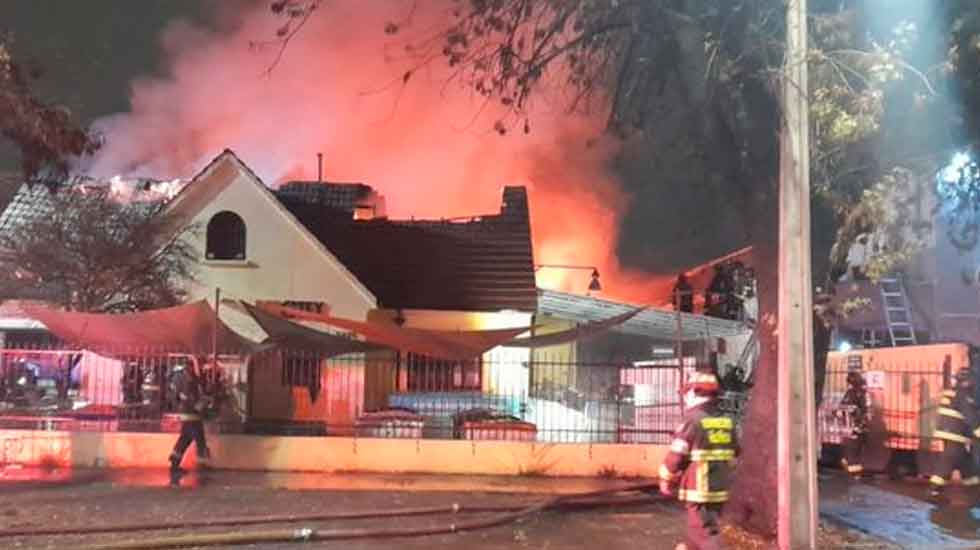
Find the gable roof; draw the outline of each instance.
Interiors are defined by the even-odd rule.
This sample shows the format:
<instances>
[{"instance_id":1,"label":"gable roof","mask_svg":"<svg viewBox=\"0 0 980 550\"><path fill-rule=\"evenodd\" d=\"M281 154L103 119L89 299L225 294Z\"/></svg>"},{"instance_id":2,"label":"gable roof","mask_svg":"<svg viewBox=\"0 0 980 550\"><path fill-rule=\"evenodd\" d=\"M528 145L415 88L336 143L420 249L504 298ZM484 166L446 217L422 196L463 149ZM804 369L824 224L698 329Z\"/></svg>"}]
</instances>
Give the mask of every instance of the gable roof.
<instances>
[{"instance_id":1,"label":"gable roof","mask_svg":"<svg viewBox=\"0 0 980 550\"><path fill-rule=\"evenodd\" d=\"M291 226L344 274L358 292L372 305L377 303L376 297L357 275L320 240L308 232L306 227L283 205L255 173L229 149L225 149L192 179L174 198L168 206L167 212L174 214L183 223L187 223L202 210L224 189L235 179L225 174L214 181L207 181L210 177L230 168L246 175L248 180L275 212L284 217L287 223Z\"/></svg>"},{"instance_id":2,"label":"gable roof","mask_svg":"<svg viewBox=\"0 0 980 550\"><path fill-rule=\"evenodd\" d=\"M358 220L284 193L275 193L287 209L373 291L382 307L389 308L476 311L514 310L532 312L538 308L526 190L522 187L506 187L503 194L501 213L462 221L454 220L399 221L384 219Z\"/></svg>"}]
</instances>

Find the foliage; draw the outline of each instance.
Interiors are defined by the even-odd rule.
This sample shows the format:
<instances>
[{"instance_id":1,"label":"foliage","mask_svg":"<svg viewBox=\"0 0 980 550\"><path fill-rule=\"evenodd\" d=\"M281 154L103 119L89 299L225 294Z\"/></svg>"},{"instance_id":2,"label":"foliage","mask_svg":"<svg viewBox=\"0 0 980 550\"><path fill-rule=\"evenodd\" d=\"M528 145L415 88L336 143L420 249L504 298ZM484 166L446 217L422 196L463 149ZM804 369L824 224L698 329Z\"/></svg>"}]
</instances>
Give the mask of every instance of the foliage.
<instances>
[{"instance_id":1,"label":"foliage","mask_svg":"<svg viewBox=\"0 0 980 550\"><path fill-rule=\"evenodd\" d=\"M51 176L60 177L67 173L67 158L95 152L99 144L86 131L78 126L66 108L46 104L31 91L31 81L39 76L38 70L26 67L13 56L12 40L0 34L0 136L14 144L20 154L22 176L31 178L43 171L49 171Z\"/></svg>"},{"instance_id":2,"label":"foliage","mask_svg":"<svg viewBox=\"0 0 980 550\"><path fill-rule=\"evenodd\" d=\"M956 247L962 250L973 250L980 241L980 165L966 153L956 153L950 164L937 174L935 183L938 202L937 211L945 223L947 236Z\"/></svg>"},{"instance_id":3,"label":"foliage","mask_svg":"<svg viewBox=\"0 0 980 550\"><path fill-rule=\"evenodd\" d=\"M972 0L949 0L942 3L949 26L950 38L947 62L945 68L952 75L953 92L962 104L962 123L960 139L966 144L973 144L980 135L980 4Z\"/></svg>"},{"instance_id":4,"label":"foliage","mask_svg":"<svg viewBox=\"0 0 980 550\"><path fill-rule=\"evenodd\" d=\"M907 152L908 141L891 139L893 133L903 137L902 127L917 123L934 114L937 95L929 78L904 60L904 53L917 44L917 28L911 23L899 24L889 41L883 45L871 40L862 48L853 14L843 12L814 17L814 41L810 49L811 143L811 182L815 200L826 202L835 216L836 236L830 252L828 279L834 282L847 268L848 251L860 236L881 245L874 253L865 271L874 280L905 266L926 243L931 234L931 213L923 208L937 157L927 155L925 160L913 158Z\"/></svg>"},{"instance_id":5,"label":"foliage","mask_svg":"<svg viewBox=\"0 0 980 550\"><path fill-rule=\"evenodd\" d=\"M0 264L4 265L0 288L6 297L18 297L31 292L49 293L53 290L61 295L62 305L71 310L96 312L137 310L171 306L183 302L185 283L192 279L196 252L184 237L193 227L174 234L161 202L121 202L106 188L67 187L56 192L38 184L31 188L25 186L20 192L45 199L31 201L37 211L19 222L13 222L0 233Z\"/></svg>"}]
</instances>

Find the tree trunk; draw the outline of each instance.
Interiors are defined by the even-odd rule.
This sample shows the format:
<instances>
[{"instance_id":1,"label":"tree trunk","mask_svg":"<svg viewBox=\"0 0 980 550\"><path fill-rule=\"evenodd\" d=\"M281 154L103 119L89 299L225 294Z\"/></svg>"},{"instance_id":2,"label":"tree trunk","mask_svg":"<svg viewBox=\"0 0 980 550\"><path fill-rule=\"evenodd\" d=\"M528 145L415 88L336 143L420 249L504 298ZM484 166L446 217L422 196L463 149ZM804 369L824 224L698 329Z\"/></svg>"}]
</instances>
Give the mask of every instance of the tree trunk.
<instances>
[{"instance_id":1,"label":"tree trunk","mask_svg":"<svg viewBox=\"0 0 980 550\"><path fill-rule=\"evenodd\" d=\"M814 335L813 339L814 361L815 401L815 405L819 410L822 400L823 392L826 376L826 363L831 340L831 328L826 326L823 319L814 311L813 319Z\"/></svg>"},{"instance_id":2,"label":"tree trunk","mask_svg":"<svg viewBox=\"0 0 980 550\"><path fill-rule=\"evenodd\" d=\"M761 534L774 537L776 529L777 507L777 442L776 437L778 374L776 326L778 307L778 248L774 232L766 237L765 233L757 233L761 238L756 240L754 251L759 301L759 323L758 327L759 349L758 363L754 372L754 382L747 405L748 409L741 427L742 448L746 450L740 458L730 500L726 508L726 514L739 524Z\"/></svg>"}]
</instances>

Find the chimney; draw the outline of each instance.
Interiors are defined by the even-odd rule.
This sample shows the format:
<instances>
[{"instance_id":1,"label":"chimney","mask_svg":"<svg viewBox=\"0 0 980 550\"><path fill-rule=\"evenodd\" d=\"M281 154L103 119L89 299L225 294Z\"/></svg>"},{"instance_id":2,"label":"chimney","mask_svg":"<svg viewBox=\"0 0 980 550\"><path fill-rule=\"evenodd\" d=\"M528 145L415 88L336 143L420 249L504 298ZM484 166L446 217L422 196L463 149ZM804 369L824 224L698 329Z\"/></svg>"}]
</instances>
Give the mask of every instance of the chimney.
<instances>
[{"instance_id":1,"label":"chimney","mask_svg":"<svg viewBox=\"0 0 980 550\"><path fill-rule=\"evenodd\" d=\"M323 154L319 152L317 154L317 182L322 184L322 162Z\"/></svg>"},{"instance_id":2,"label":"chimney","mask_svg":"<svg viewBox=\"0 0 980 550\"><path fill-rule=\"evenodd\" d=\"M382 219L387 217L385 197L371 188L369 195L361 199L355 206L354 211L354 219L359 220Z\"/></svg>"},{"instance_id":3,"label":"chimney","mask_svg":"<svg viewBox=\"0 0 980 550\"><path fill-rule=\"evenodd\" d=\"M503 192L503 198L500 212L501 216L508 220L520 223L529 223L529 210L527 192L525 186L505 186Z\"/></svg>"}]
</instances>

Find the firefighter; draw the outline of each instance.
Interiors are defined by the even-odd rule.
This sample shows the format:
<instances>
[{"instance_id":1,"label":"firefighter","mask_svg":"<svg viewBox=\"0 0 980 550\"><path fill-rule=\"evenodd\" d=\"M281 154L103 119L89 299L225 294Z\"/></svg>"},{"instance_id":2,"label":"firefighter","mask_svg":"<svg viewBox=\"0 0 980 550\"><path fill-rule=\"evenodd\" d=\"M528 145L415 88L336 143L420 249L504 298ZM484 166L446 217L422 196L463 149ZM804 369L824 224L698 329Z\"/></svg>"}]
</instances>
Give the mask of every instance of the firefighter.
<instances>
[{"instance_id":1,"label":"firefighter","mask_svg":"<svg viewBox=\"0 0 980 550\"><path fill-rule=\"evenodd\" d=\"M725 266L721 264L714 266L715 272L705 292L705 297L704 314L713 317L723 318L725 314L725 307L727 296L733 289Z\"/></svg>"},{"instance_id":2,"label":"firefighter","mask_svg":"<svg viewBox=\"0 0 980 550\"><path fill-rule=\"evenodd\" d=\"M730 476L738 450L734 419L721 413L717 405L719 382L714 374L703 372L696 372L682 390L686 410L683 421L675 433L668 453L659 470L661 493L684 502L687 510L687 543L679 544L675 550L715 550L721 548L719 519L721 508L728 499Z\"/></svg>"},{"instance_id":3,"label":"firefighter","mask_svg":"<svg viewBox=\"0 0 980 550\"><path fill-rule=\"evenodd\" d=\"M673 297L672 301L675 311L687 313L693 313L694 307L694 291L685 274L681 273L677 278L673 291Z\"/></svg>"},{"instance_id":4,"label":"firefighter","mask_svg":"<svg viewBox=\"0 0 980 550\"><path fill-rule=\"evenodd\" d=\"M846 431L842 442L843 454L842 463L848 473L855 481L859 481L864 473L863 457L868 444L872 411L872 405L865 378L857 371L850 371L847 376L848 388L841 401L837 411L838 417L844 420Z\"/></svg>"},{"instance_id":5,"label":"firefighter","mask_svg":"<svg viewBox=\"0 0 980 550\"><path fill-rule=\"evenodd\" d=\"M956 375L955 390L944 390L941 395L936 425L932 438L942 441L942 450L937 458L936 467L930 479L930 495L935 498L940 498L946 485L950 482L953 471L958 469L963 486L978 486L980 482L971 453L972 438L980 437L974 398L975 384L973 376L969 369L961 369Z\"/></svg>"},{"instance_id":6,"label":"firefighter","mask_svg":"<svg viewBox=\"0 0 980 550\"><path fill-rule=\"evenodd\" d=\"M204 466L210 455L206 442L202 416L207 406L207 401L199 377L193 368L185 368L179 365L176 369L175 389L178 402L178 414L181 425L180 435L169 458L172 473L179 473L181 461L188 447L194 442L199 462Z\"/></svg>"}]
</instances>

